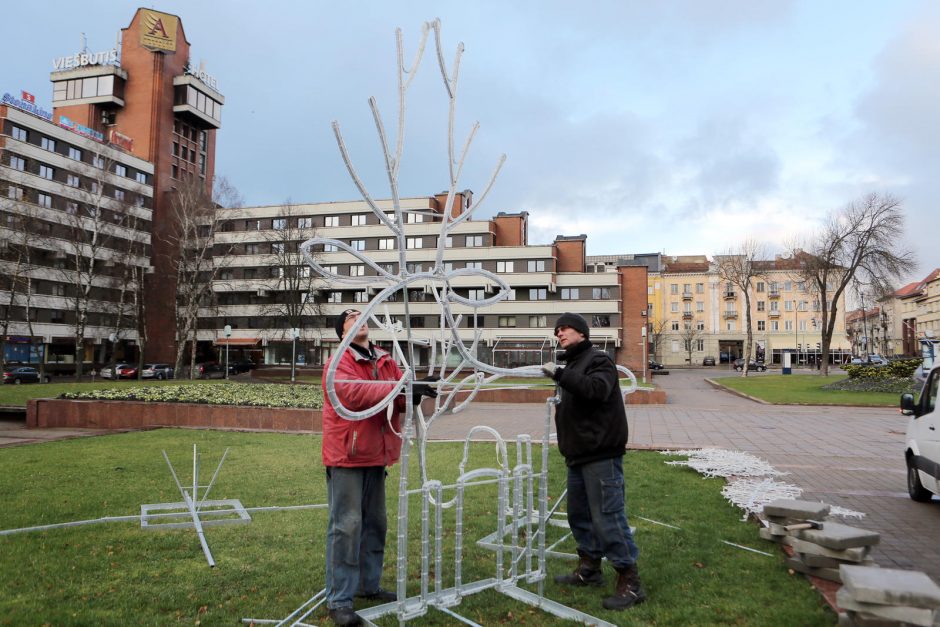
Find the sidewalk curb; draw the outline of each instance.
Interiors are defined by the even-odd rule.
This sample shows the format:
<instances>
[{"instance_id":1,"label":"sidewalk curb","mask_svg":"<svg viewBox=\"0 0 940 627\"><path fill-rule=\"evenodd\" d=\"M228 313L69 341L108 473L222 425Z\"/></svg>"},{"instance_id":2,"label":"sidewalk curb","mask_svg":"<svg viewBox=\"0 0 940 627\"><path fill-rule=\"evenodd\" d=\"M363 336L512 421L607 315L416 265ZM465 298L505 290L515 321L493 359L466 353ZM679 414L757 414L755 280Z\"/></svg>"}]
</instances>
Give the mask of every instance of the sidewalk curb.
<instances>
[{"instance_id":1,"label":"sidewalk curb","mask_svg":"<svg viewBox=\"0 0 940 627\"><path fill-rule=\"evenodd\" d=\"M764 400L744 393L725 386L710 378L704 378L705 382L717 389L721 390L746 399L765 405L772 405L774 404Z\"/></svg>"}]
</instances>

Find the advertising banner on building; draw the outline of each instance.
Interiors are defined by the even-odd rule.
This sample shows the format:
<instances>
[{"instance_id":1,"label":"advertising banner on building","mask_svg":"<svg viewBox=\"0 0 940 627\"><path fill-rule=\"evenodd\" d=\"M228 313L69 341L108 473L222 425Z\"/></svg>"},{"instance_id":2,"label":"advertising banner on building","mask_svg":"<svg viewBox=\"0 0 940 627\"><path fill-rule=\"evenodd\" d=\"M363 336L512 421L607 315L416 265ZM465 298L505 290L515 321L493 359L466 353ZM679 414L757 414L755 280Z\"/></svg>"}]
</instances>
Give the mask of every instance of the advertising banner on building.
<instances>
[{"instance_id":1,"label":"advertising banner on building","mask_svg":"<svg viewBox=\"0 0 940 627\"><path fill-rule=\"evenodd\" d=\"M140 46L154 50L158 50L176 52L178 19L173 15L151 10L142 9L140 24Z\"/></svg>"}]
</instances>

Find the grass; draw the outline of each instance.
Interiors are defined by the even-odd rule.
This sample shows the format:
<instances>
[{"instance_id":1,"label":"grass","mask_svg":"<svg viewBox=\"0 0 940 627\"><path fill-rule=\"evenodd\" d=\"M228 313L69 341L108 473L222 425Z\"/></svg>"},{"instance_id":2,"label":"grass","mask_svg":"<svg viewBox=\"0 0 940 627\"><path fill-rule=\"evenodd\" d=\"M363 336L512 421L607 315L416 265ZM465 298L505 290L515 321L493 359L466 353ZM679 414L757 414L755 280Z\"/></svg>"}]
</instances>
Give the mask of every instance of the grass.
<instances>
[{"instance_id":1,"label":"grass","mask_svg":"<svg viewBox=\"0 0 940 627\"><path fill-rule=\"evenodd\" d=\"M254 513L250 524L207 528L206 535L218 566L210 570L192 530L143 531L136 523L113 523L0 536L0 625L99 625L236 624L242 617L283 618L323 586L325 509ZM722 480L704 479L691 470L664 465L668 458L652 452L630 452L625 459L629 509L641 551L640 568L650 600L624 613L605 611L600 602L611 588L584 590L553 584L551 575L570 571L573 562L549 559L545 596L619 625L742 624L791 625L832 625L835 619L803 577L789 575L777 547L759 539L755 525L740 522L740 512L719 496ZM180 496L159 451L166 450L183 482L191 481L192 445L198 444L207 480L226 446L232 448L210 498L238 498L246 506L325 503L325 485L318 436L177 430L165 429L0 449L0 529L138 513L142 504L180 501ZM493 485L470 487L465 504L463 575L465 583L494 576L495 554L476 546L476 540L495 530L496 489ZM567 623L489 590L466 598L453 610L479 623L559 625ZM453 482L463 446L450 443L428 444L429 476ZM389 543L382 585L394 588L396 500L399 464L389 470ZM409 594L417 591L420 517L418 500L411 499ZM445 510L445 586L452 581L454 509ZM557 498L564 486L564 464L555 447L550 452L550 498ZM496 464L493 444L473 444L467 469ZM452 625L455 619L434 611L413 624ZM769 557L730 547L721 539L771 552ZM330 624L321 607L310 622ZM681 527L678 531L645 521L640 516ZM418 486L418 472L413 459L410 485ZM558 548L574 552L570 539ZM553 528L549 541L560 537L561 531ZM395 619L383 619L382 625L397 624ZM605 566L609 582L614 571Z\"/></svg>"},{"instance_id":2,"label":"grass","mask_svg":"<svg viewBox=\"0 0 940 627\"><path fill-rule=\"evenodd\" d=\"M147 380L124 380L120 381L102 380L91 382L73 383L52 383L44 384L0 385L0 406L26 406L28 401L37 398L55 398L65 392L81 392L93 390L123 389L133 387L148 386L169 386L193 384L207 384L218 383L218 380L189 380L180 379L167 381Z\"/></svg>"},{"instance_id":3,"label":"grass","mask_svg":"<svg viewBox=\"0 0 940 627\"><path fill-rule=\"evenodd\" d=\"M832 375L824 377L820 375L796 375L764 375L743 377L739 376L719 377L713 380L724 386L774 404L840 405L853 406L874 406L897 407L900 397L896 393L821 389L826 385L846 379L848 375Z\"/></svg>"}]
</instances>

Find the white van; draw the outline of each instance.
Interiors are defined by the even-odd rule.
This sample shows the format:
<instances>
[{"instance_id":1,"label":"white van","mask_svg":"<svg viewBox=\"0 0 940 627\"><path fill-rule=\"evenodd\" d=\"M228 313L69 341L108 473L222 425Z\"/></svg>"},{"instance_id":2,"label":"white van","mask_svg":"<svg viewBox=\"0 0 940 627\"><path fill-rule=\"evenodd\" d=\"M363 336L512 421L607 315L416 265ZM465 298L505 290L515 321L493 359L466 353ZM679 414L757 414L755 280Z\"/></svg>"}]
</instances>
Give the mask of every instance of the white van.
<instances>
[{"instance_id":1,"label":"white van","mask_svg":"<svg viewBox=\"0 0 940 627\"><path fill-rule=\"evenodd\" d=\"M940 411L937 406L938 394L940 387L940 364L930 370L917 403L912 394L902 394L900 404L902 414L911 416L906 433L905 459L906 457L908 493L914 501L930 501L933 495L940 495Z\"/></svg>"}]
</instances>

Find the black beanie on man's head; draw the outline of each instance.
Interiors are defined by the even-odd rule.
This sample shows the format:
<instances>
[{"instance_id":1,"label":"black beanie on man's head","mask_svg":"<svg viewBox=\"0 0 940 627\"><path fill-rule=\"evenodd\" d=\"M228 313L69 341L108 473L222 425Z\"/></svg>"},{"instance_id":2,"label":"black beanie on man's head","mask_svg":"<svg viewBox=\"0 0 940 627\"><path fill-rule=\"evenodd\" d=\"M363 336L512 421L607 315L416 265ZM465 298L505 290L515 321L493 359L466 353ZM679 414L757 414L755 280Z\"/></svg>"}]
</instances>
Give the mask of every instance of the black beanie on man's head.
<instances>
[{"instance_id":1,"label":"black beanie on man's head","mask_svg":"<svg viewBox=\"0 0 940 627\"><path fill-rule=\"evenodd\" d=\"M355 309L347 309L340 314L337 318L335 323L334 328L338 337L342 340L344 333L344 325L346 320L348 316L354 313L359 313L359 311Z\"/></svg>"},{"instance_id":2,"label":"black beanie on man's head","mask_svg":"<svg viewBox=\"0 0 940 627\"><path fill-rule=\"evenodd\" d=\"M556 321L554 329L556 335L559 328L565 326L569 327L584 335L585 339L589 339L590 330L587 322L584 317L576 313L566 312L561 315Z\"/></svg>"}]
</instances>

